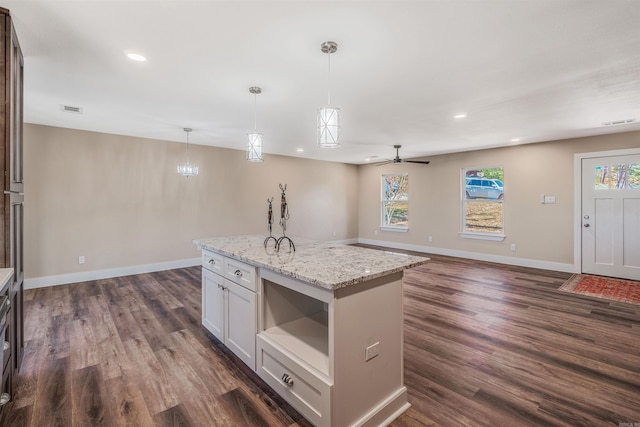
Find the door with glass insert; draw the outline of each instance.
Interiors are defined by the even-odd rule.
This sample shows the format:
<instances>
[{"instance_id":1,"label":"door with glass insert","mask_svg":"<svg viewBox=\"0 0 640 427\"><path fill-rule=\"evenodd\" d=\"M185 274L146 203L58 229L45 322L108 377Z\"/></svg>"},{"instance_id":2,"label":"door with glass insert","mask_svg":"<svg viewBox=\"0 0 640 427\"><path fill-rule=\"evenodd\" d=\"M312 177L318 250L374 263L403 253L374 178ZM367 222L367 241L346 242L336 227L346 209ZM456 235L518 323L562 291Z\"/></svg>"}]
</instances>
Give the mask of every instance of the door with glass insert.
<instances>
[{"instance_id":1,"label":"door with glass insert","mask_svg":"<svg viewBox=\"0 0 640 427\"><path fill-rule=\"evenodd\" d=\"M640 154L633 155L590 158L582 159L582 272L585 273L640 280Z\"/></svg>"}]
</instances>

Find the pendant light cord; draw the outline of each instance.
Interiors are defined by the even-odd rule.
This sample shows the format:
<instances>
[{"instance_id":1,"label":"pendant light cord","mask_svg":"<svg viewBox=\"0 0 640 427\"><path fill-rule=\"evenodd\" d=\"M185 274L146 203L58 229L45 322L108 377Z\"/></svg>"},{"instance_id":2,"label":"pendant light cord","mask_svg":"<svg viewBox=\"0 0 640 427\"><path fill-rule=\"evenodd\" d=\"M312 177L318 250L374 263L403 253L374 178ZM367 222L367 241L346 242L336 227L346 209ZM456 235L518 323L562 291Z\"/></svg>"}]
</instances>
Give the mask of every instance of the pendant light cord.
<instances>
[{"instance_id":1,"label":"pendant light cord","mask_svg":"<svg viewBox=\"0 0 640 427\"><path fill-rule=\"evenodd\" d=\"M186 149L187 165L189 165L189 133L191 133L187 131L187 143Z\"/></svg>"},{"instance_id":2,"label":"pendant light cord","mask_svg":"<svg viewBox=\"0 0 640 427\"><path fill-rule=\"evenodd\" d=\"M330 56L331 58L331 53L328 53L328 104L326 105L330 106L331 104L331 91L330 93L331 87L331 63Z\"/></svg>"},{"instance_id":3,"label":"pendant light cord","mask_svg":"<svg viewBox=\"0 0 640 427\"><path fill-rule=\"evenodd\" d=\"M257 111L256 113L257 107L257 93L254 93L254 133L257 133L257 121L256 116L257 118Z\"/></svg>"}]
</instances>

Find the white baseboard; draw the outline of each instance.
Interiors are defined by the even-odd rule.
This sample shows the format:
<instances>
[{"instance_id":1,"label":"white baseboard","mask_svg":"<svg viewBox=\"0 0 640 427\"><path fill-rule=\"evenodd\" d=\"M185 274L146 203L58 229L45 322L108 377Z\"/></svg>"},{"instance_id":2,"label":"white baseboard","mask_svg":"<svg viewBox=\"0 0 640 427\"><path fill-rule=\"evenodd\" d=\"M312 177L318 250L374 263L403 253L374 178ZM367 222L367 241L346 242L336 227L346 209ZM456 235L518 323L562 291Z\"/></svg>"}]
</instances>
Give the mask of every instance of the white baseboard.
<instances>
[{"instance_id":1,"label":"white baseboard","mask_svg":"<svg viewBox=\"0 0 640 427\"><path fill-rule=\"evenodd\" d=\"M493 255L467 251L463 251L439 248L435 247L391 242L379 240L356 238L332 241L335 243L348 244L362 243L394 249L399 249L450 256L511 265L572 273L574 272L574 265L547 261ZM150 264L66 274L24 279L24 289L32 289L102 279L174 269L200 265L201 258L195 258Z\"/></svg>"},{"instance_id":2,"label":"white baseboard","mask_svg":"<svg viewBox=\"0 0 640 427\"><path fill-rule=\"evenodd\" d=\"M359 243L359 239L357 238L352 238L350 239L334 240L330 241L330 243L341 244L347 245Z\"/></svg>"},{"instance_id":3,"label":"white baseboard","mask_svg":"<svg viewBox=\"0 0 640 427\"><path fill-rule=\"evenodd\" d=\"M124 276L138 274L154 272L187 267L201 265L201 258L194 258L181 260L150 264L108 269L58 275L33 278L26 278L24 281L24 289L32 289L95 280Z\"/></svg>"},{"instance_id":4,"label":"white baseboard","mask_svg":"<svg viewBox=\"0 0 640 427\"><path fill-rule=\"evenodd\" d=\"M408 244L361 238L358 243L366 244L391 248L407 250L441 255L464 258L510 265L571 273L574 273L574 265L570 264L547 261L487 254L475 252L447 249L427 246Z\"/></svg>"}]
</instances>

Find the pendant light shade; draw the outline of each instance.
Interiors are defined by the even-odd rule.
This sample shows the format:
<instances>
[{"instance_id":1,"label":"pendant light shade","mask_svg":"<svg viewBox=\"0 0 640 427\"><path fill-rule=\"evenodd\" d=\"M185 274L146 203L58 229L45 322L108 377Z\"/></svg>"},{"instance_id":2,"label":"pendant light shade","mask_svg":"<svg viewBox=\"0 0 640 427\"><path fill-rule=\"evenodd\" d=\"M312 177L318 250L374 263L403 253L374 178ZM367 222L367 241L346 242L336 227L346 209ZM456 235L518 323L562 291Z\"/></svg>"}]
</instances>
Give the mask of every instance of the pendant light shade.
<instances>
[{"instance_id":1,"label":"pendant light shade","mask_svg":"<svg viewBox=\"0 0 640 427\"><path fill-rule=\"evenodd\" d=\"M198 175L199 169L198 171L198 166L189 162L189 133L193 130L190 128L183 128L187 135L186 142L186 163L179 164L177 167L177 172L181 175L186 177L190 177Z\"/></svg>"},{"instance_id":2,"label":"pendant light shade","mask_svg":"<svg viewBox=\"0 0 640 427\"><path fill-rule=\"evenodd\" d=\"M256 127L256 104L257 94L261 93L261 87L250 87L248 91L254 95L254 128L253 132L247 134L247 144L246 148L247 160L251 162L263 162L263 151L262 134L257 132Z\"/></svg>"},{"instance_id":3,"label":"pendant light shade","mask_svg":"<svg viewBox=\"0 0 640 427\"><path fill-rule=\"evenodd\" d=\"M340 146L339 138L340 122L340 109L338 108L328 106L319 108L317 117L318 123L318 143L321 148L334 148Z\"/></svg>"},{"instance_id":4,"label":"pendant light shade","mask_svg":"<svg viewBox=\"0 0 640 427\"><path fill-rule=\"evenodd\" d=\"M262 151L262 134L258 133L250 133L246 135L248 139L247 144L247 160L253 162L263 162Z\"/></svg>"},{"instance_id":5,"label":"pendant light shade","mask_svg":"<svg viewBox=\"0 0 640 427\"><path fill-rule=\"evenodd\" d=\"M330 56L337 51L337 42L328 41L321 44L321 52L328 54L328 102L326 107L322 107L318 109L317 118L317 139L318 145L322 148L334 148L340 146L340 109L331 106L330 82L331 70Z\"/></svg>"}]
</instances>

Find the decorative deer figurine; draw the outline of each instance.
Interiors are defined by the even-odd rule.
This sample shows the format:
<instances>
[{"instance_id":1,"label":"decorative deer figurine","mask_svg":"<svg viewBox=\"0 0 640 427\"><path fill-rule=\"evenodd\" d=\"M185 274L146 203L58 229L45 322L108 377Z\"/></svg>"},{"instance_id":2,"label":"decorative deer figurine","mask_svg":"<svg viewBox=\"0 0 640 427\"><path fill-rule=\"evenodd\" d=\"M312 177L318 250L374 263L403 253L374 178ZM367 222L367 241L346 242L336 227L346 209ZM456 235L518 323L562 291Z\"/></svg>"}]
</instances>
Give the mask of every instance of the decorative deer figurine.
<instances>
[{"instance_id":1,"label":"decorative deer figurine","mask_svg":"<svg viewBox=\"0 0 640 427\"><path fill-rule=\"evenodd\" d=\"M280 250L280 245L284 239L285 240L288 241L291 248L295 251L295 246L293 242L290 238L286 236L286 221L290 218L289 211L286 198L286 194L287 184L283 185L279 184L281 191L281 214L280 223L283 232L283 236L278 239L276 245L276 250Z\"/></svg>"},{"instance_id":2,"label":"decorative deer figurine","mask_svg":"<svg viewBox=\"0 0 640 427\"><path fill-rule=\"evenodd\" d=\"M269 236L264 240L264 244L265 248L267 247L269 240L273 240L275 245L277 245L277 239L272 235L273 215L273 210L272 203L274 198L272 197L269 199L267 199L268 205L268 224Z\"/></svg>"}]
</instances>

